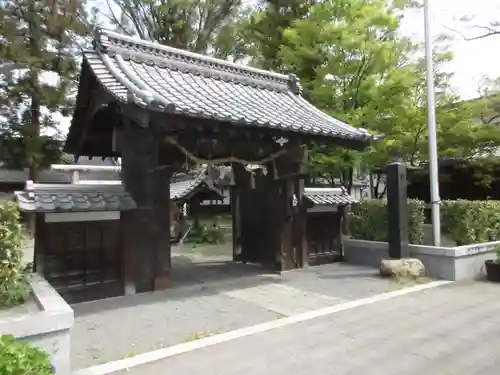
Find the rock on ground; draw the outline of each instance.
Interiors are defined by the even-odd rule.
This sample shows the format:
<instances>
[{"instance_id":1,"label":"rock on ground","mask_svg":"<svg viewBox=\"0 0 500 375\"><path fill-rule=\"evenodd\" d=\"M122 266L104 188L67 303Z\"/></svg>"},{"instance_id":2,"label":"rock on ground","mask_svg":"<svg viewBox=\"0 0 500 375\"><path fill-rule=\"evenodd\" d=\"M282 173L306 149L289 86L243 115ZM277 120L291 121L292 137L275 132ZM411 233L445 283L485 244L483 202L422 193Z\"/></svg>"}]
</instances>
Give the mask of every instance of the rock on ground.
<instances>
[{"instance_id":1,"label":"rock on ground","mask_svg":"<svg viewBox=\"0 0 500 375\"><path fill-rule=\"evenodd\" d=\"M423 263L419 259L409 258L407 259L385 259L381 261L379 269L381 276L393 276L408 277L412 277L416 278L425 276L425 267Z\"/></svg>"}]
</instances>

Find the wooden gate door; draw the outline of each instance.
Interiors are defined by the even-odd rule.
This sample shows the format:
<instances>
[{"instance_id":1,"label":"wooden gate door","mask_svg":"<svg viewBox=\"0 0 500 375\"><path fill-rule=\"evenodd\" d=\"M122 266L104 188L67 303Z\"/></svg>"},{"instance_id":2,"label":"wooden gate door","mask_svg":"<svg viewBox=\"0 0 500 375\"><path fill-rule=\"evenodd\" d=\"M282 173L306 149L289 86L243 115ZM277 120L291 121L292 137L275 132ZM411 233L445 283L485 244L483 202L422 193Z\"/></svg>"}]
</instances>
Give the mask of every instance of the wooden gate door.
<instances>
[{"instance_id":1,"label":"wooden gate door","mask_svg":"<svg viewBox=\"0 0 500 375\"><path fill-rule=\"evenodd\" d=\"M121 247L120 220L108 220L104 221L64 222L44 223L42 234L43 268L44 276L67 301L71 303L100 299L123 294L122 270L123 262Z\"/></svg>"},{"instance_id":2,"label":"wooden gate door","mask_svg":"<svg viewBox=\"0 0 500 375\"><path fill-rule=\"evenodd\" d=\"M307 237L309 257L309 265L316 265L335 262L342 259L341 215L336 212L319 212L315 213L309 212L307 215Z\"/></svg>"}]
</instances>

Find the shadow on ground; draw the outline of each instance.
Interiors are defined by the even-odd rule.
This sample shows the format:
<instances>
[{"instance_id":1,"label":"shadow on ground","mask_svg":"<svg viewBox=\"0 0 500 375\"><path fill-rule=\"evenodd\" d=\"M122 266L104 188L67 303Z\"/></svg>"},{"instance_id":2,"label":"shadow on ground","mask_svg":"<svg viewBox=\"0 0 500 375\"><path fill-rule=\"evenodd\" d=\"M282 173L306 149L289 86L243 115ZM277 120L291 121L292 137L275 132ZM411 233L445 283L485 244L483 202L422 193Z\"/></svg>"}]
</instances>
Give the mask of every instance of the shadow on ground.
<instances>
[{"instance_id":1,"label":"shadow on ground","mask_svg":"<svg viewBox=\"0 0 500 375\"><path fill-rule=\"evenodd\" d=\"M234 262L223 256L210 257L193 254L180 255L177 253L172 255L172 277L173 287L169 290L138 294L130 296L124 296L72 305L76 317L102 312L141 305L154 304L166 301L181 300L192 298L198 298L228 292L232 290L254 287L266 284L279 282L279 273L275 273L256 264L245 264Z\"/></svg>"},{"instance_id":2,"label":"shadow on ground","mask_svg":"<svg viewBox=\"0 0 500 375\"><path fill-rule=\"evenodd\" d=\"M75 315L75 325L71 335L72 368L77 369L127 357L140 353L191 340L195 337L207 336L272 320L282 318L281 309L300 307L311 309L328 304L339 303L389 291L391 287L391 281L377 276L375 269L338 263L284 272L280 274L271 272L259 265L231 262L232 251L224 248L192 248L184 246L172 248L173 286L170 290L146 293L72 305Z\"/></svg>"}]
</instances>

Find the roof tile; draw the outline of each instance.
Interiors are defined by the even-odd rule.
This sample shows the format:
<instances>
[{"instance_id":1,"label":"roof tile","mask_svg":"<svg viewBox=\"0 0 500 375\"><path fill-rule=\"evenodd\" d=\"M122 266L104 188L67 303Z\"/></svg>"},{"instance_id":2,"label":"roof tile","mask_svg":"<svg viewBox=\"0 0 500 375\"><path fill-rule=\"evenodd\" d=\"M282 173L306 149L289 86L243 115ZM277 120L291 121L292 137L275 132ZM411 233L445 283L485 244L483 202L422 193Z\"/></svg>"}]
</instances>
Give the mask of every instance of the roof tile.
<instances>
[{"instance_id":1,"label":"roof tile","mask_svg":"<svg viewBox=\"0 0 500 375\"><path fill-rule=\"evenodd\" d=\"M315 205L346 205L358 202L357 200L347 193L346 189L342 188L304 188L304 194L305 198Z\"/></svg>"},{"instance_id":2,"label":"roof tile","mask_svg":"<svg viewBox=\"0 0 500 375\"><path fill-rule=\"evenodd\" d=\"M223 199L224 197L219 190L214 187L210 179L207 175L206 168L200 171L194 177L191 175L186 175L184 179L172 182L170 186L170 196L171 200L187 200L194 194L196 189L204 187L209 190L213 191L213 195L219 199Z\"/></svg>"},{"instance_id":3,"label":"roof tile","mask_svg":"<svg viewBox=\"0 0 500 375\"><path fill-rule=\"evenodd\" d=\"M295 77L256 69L136 39L104 30L99 30L94 50L85 52L85 60L105 89L119 100L125 102L132 101L141 106L163 111L172 112L191 117L212 119L246 125L266 127L302 133L325 135L335 138L368 141L371 137L366 130L357 129L331 117L314 107L300 96L300 85Z\"/></svg>"},{"instance_id":4,"label":"roof tile","mask_svg":"<svg viewBox=\"0 0 500 375\"><path fill-rule=\"evenodd\" d=\"M132 198L124 189L121 185L81 185L77 184L73 185L63 184L58 185L42 184L34 184L28 190L15 192L16 198L19 204L20 210L26 212L76 212L117 211L123 211L136 208L136 204Z\"/></svg>"}]
</instances>

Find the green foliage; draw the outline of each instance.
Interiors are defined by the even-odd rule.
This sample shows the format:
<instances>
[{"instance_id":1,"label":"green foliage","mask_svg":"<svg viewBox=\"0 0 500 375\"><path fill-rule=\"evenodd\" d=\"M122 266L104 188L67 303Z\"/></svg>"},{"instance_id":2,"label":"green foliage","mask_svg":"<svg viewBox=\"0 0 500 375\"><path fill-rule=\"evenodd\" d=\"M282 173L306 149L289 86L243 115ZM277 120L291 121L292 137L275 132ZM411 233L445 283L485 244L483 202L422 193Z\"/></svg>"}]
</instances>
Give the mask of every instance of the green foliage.
<instances>
[{"instance_id":1,"label":"green foliage","mask_svg":"<svg viewBox=\"0 0 500 375\"><path fill-rule=\"evenodd\" d=\"M3 135L0 135L0 161L2 164L3 168L12 169L21 169L29 167L30 156L26 149L26 145L22 137L16 135L6 131ZM63 142L51 137L40 137L40 153L37 157L40 167L47 168L52 164L56 164L61 162Z\"/></svg>"},{"instance_id":2,"label":"green foliage","mask_svg":"<svg viewBox=\"0 0 500 375\"><path fill-rule=\"evenodd\" d=\"M419 152L425 124L425 115L415 98L424 80L418 66L411 57L417 47L399 34L401 10L409 6L408 2L398 2L399 7L389 6L387 1L379 0L368 2L361 0L318 1L310 9L307 16L296 20L285 31L279 56L285 70L293 71L299 76L307 99L336 118L355 126L367 128L377 133L385 134L387 138L372 145L368 152L363 153L336 148L316 147L312 149L309 169L313 178L324 178L332 184L335 178L348 187L352 184L353 168L365 170L384 165L397 155L406 160L415 158Z\"/></svg>"},{"instance_id":3,"label":"green foliage","mask_svg":"<svg viewBox=\"0 0 500 375\"><path fill-rule=\"evenodd\" d=\"M203 224L196 228L193 228L188 234L186 238L186 243L203 244L219 244L224 242L224 231L217 222L211 225Z\"/></svg>"},{"instance_id":4,"label":"green foliage","mask_svg":"<svg viewBox=\"0 0 500 375\"><path fill-rule=\"evenodd\" d=\"M137 35L142 39L151 40L166 45L199 53L209 53L219 57L236 59L245 53L245 43L242 38L239 21L246 16L247 10L242 8L242 0L110 0L109 19L119 32L131 35Z\"/></svg>"},{"instance_id":5,"label":"green foliage","mask_svg":"<svg viewBox=\"0 0 500 375\"><path fill-rule=\"evenodd\" d=\"M441 215L442 231L460 246L477 243L481 243L498 240L500 239L500 201L492 201L494 200L482 201L455 200L453 201L442 201Z\"/></svg>"},{"instance_id":6,"label":"green foliage","mask_svg":"<svg viewBox=\"0 0 500 375\"><path fill-rule=\"evenodd\" d=\"M16 341L13 336L7 335L0 337L0 375L52 375L53 373L49 358L47 354L39 349L34 347L30 343L21 340Z\"/></svg>"},{"instance_id":7,"label":"green foliage","mask_svg":"<svg viewBox=\"0 0 500 375\"><path fill-rule=\"evenodd\" d=\"M286 1L278 0L262 0L260 9L252 13L245 25L245 37L251 47L249 53L252 58L252 63L264 69L277 70L281 70L285 65L280 51L287 42L285 35L287 29L291 27L298 20L306 17L314 4L322 2L317 0L290 0Z\"/></svg>"},{"instance_id":8,"label":"green foliage","mask_svg":"<svg viewBox=\"0 0 500 375\"><path fill-rule=\"evenodd\" d=\"M315 105L341 121L385 135L384 139L375 143L365 152L316 146L311 149L309 168L312 180L324 179L331 184L339 182L349 187L352 183L353 169L368 170L383 166L396 157L416 167L427 159L427 125L425 75L425 65L420 46L401 36L400 24L406 9L415 5L413 1L361 0L290 1L286 2L270 0L263 2L263 8L250 17L248 28L253 63L263 68L289 71L297 74L304 89L304 96ZM440 155L470 157L478 148L500 146L500 129L482 126L474 121L473 113L467 105L456 104L457 98L450 94L450 76L443 67L453 58L449 50L446 37L440 37L435 44L435 80L437 99L438 144Z\"/></svg>"},{"instance_id":9,"label":"green foliage","mask_svg":"<svg viewBox=\"0 0 500 375\"><path fill-rule=\"evenodd\" d=\"M364 200L356 204L352 205L349 215L349 229L350 233L353 238L363 240L388 242L388 224L387 201L375 199L373 200ZM416 200L408 200L408 222L410 239L410 243L417 244L422 244L424 236L423 230L424 218L424 202Z\"/></svg>"},{"instance_id":10,"label":"green foliage","mask_svg":"<svg viewBox=\"0 0 500 375\"><path fill-rule=\"evenodd\" d=\"M27 276L22 265L22 252L21 248L22 234L21 224L19 222L19 214L16 204L9 202L0 202L0 308L15 306L24 302L30 291Z\"/></svg>"},{"instance_id":11,"label":"green foliage","mask_svg":"<svg viewBox=\"0 0 500 375\"><path fill-rule=\"evenodd\" d=\"M495 256L495 263L500 264L500 245L496 245L494 248Z\"/></svg>"},{"instance_id":12,"label":"green foliage","mask_svg":"<svg viewBox=\"0 0 500 375\"><path fill-rule=\"evenodd\" d=\"M36 174L42 162L43 156L42 144L40 140L40 134L49 128L54 129L57 125L54 115L59 114L66 116L74 109L74 89L79 73L79 37L84 36L90 31L84 0L5 0L0 3L0 137L20 137L25 140L24 151L30 169L31 179L36 179Z\"/></svg>"}]
</instances>

